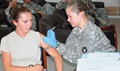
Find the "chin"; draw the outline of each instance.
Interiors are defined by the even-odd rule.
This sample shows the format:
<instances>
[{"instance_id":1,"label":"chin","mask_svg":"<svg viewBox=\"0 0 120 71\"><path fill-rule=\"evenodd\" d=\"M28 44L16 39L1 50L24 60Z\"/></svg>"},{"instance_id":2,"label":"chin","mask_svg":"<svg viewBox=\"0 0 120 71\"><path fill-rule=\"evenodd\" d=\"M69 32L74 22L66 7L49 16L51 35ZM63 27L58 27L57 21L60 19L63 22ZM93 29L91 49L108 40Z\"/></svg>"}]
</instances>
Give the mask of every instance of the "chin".
<instances>
[{"instance_id":1,"label":"chin","mask_svg":"<svg viewBox=\"0 0 120 71\"><path fill-rule=\"evenodd\" d=\"M75 25L71 24L72 27L77 27Z\"/></svg>"},{"instance_id":2,"label":"chin","mask_svg":"<svg viewBox=\"0 0 120 71\"><path fill-rule=\"evenodd\" d=\"M71 23L72 28L73 27L75 27L77 26L73 23Z\"/></svg>"},{"instance_id":3,"label":"chin","mask_svg":"<svg viewBox=\"0 0 120 71\"><path fill-rule=\"evenodd\" d=\"M27 33L31 30L27 30L25 32Z\"/></svg>"}]
</instances>

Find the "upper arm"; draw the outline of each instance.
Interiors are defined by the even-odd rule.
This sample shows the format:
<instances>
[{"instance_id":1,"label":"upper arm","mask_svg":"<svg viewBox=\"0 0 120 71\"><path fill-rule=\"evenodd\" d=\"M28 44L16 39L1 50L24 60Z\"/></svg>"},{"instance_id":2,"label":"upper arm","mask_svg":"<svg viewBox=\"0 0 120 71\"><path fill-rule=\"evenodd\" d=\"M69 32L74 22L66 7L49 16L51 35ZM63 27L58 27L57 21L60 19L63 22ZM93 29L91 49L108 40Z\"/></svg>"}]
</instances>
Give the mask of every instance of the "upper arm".
<instances>
[{"instance_id":1,"label":"upper arm","mask_svg":"<svg viewBox=\"0 0 120 71\"><path fill-rule=\"evenodd\" d=\"M44 43L42 40L43 37L46 37L42 34L40 34L40 43L43 49L49 46L50 47L48 48L50 49L46 50L48 54L49 54L53 57L54 57L59 54L56 49L53 48L55 47L50 46L49 45L49 44Z\"/></svg>"},{"instance_id":2,"label":"upper arm","mask_svg":"<svg viewBox=\"0 0 120 71\"><path fill-rule=\"evenodd\" d=\"M42 38L45 36L42 34L40 34L40 45L42 41Z\"/></svg>"}]
</instances>

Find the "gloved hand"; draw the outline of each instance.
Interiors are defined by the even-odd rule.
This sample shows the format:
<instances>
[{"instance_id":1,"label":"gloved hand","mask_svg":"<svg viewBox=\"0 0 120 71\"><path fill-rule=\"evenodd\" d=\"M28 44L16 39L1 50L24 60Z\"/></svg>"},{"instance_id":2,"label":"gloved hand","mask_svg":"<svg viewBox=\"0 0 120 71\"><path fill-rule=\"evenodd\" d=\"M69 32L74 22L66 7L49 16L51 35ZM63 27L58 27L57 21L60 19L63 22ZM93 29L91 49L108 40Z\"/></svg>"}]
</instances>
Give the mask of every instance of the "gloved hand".
<instances>
[{"instance_id":1,"label":"gloved hand","mask_svg":"<svg viewBox=\"0 0 120 71\"><path fill-rule=\"evenodd\" d=\"M47 31L47 36L43 38L42 39L44 43L45 41L45 43L50 45L54 47L55 49L57 45L55 34L54 31L50 30Z\"/></svg>"}]
</instances>

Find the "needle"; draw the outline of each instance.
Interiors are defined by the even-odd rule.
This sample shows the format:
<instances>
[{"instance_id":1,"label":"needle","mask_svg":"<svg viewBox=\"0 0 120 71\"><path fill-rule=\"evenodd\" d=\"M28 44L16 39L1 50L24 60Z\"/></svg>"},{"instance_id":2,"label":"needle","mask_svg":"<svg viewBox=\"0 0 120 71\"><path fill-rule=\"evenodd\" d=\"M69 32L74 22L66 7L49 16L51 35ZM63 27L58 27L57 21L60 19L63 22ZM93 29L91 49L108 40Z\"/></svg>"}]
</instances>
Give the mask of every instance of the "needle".
<instances>
[{"instance_id":1,"label":"needle","mask_svg":"<svg viewBox=\"0 0 120 71\"><path fill-rule=\"evenodd\" d=\"M55 25L51 30L53 30L57 27Z\"/></svg>"}]
</instances>

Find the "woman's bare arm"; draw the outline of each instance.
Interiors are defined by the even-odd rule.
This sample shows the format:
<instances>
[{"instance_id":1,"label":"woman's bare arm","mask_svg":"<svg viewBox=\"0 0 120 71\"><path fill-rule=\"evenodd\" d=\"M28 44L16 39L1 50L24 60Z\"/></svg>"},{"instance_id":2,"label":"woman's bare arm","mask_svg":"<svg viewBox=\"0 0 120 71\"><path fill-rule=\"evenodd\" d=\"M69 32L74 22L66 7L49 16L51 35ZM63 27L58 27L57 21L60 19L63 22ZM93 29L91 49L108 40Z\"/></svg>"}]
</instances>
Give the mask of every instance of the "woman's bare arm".
<instances>
[{"instance_id":1,"label":"woman's bare arm","mask_svg":"<svg viewBox=\"0 0 120 71\"><path fill-rule=\"evenodd\" d=\"M42 48L46 50L48 54L50 54L53 58L55 62L56 67L56 71L62 71L62 59L61 55L57 52L57 50L53 48L53 47L49 45L44 43L42 40L42 38L45 36L41 34L40 35L40 40L41 42L40 43L42 47Z\"/></svg>"},{"instance_id":2,"label":"woman's bare arm","mask_svg":"<svg viewBox=\"0 0 120 71\"><path fill-rule=\"evenodd\" d=\"M13 66L12 63L11 57L10 53L2 51L2 61L4 69L4 71L43 71L43 67L39 65L34 65L33 67L23 66Z\"/></svg>"}]
</instances>

